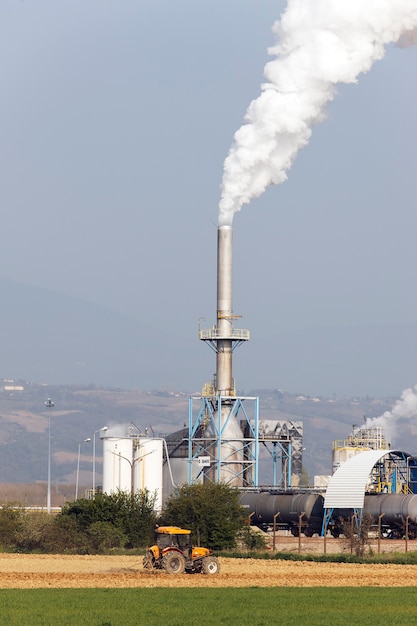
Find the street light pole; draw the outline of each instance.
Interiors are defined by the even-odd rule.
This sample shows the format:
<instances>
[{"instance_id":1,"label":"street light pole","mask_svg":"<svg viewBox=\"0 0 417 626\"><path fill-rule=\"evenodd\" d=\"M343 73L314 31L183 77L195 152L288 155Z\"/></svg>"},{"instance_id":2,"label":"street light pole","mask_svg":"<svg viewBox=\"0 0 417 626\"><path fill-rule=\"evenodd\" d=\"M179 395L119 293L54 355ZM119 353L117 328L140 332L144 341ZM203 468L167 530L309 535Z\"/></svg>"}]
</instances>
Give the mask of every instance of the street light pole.
<instances>
[{"instance_id":1,"label":"street light pole","mask_svg":"<svg viewBox=\"0 0 417 626\"><path fill-rule=\"evenodd\" d=\"M91 442L91 438L87 438L78 444L78 451L77 466L76 481L76 485L75 500L79 499L78 498L79 475L80 459L80 454L81 444Z\"/></svg>"},{"instance_id":2,"label":"street light pole","mask_svg":"<svg viewBox=\"0 0 417 626\"><path fill-rule=\"evenodd\" d=\"M96 434L102 431L107 431L109 427L105 426L100 429L94 432L93 437L93 460L92 475L93 473L92 480L93 480L92 485L92 491L93 499L95 496L95 487L96 465Z\"/></svg>"},{"instance_id":3,"label":"street light pole","mask_svg":"<svg viewBox=\"0 0 417 626\"><path fill-rule=\"evenodd\" d=\"M131 487L130 492L133 497L134 493L134 470L136 463L143 460L143 458L157 451L158 450L154 449L141 456L134 459L132 461L119 453L113 452L111 453L113 454L119 458L119 462L121 458L125 460L129 463L131 471ZM120 483L120 469L119 471L119 485Z\"/></svg>"},{"instance_id":4,"label":"street light pole","mask_svg":"<svg viewBox=\"0 0 417 626\"><path fill-rule=\"evenodd\" d=\"M48 410L48 467L47 490L47 511L49 515L51 508L51 410L54 406L54 402L49 398L44 403Z\"/></svg>"},{"instance_id":5,"label":"street light pole","mask_svg":"<svg viewBox=\"0 0 417 626\"><path fill-rule=\"evenodd\" d=\"M131 470L131 487L130 492L132 497L134 494L134 471L136 463L137 463L142 460L142 456L141 458L137 458L132 461L131 461L126 457L122 456L119 452L118 457L125 460L129 463Z\"/></svg>"}]
</instances>

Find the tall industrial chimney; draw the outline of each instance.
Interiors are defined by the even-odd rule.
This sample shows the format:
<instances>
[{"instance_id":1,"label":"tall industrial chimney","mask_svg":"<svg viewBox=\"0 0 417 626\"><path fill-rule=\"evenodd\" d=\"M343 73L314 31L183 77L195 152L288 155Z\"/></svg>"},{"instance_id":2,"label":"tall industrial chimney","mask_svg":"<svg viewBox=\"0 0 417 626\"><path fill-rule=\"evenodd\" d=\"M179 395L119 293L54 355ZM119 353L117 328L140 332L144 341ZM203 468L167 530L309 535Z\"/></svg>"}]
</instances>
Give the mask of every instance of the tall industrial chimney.
<instances>
[{"instance_id":1,"label":"tall industrial chimney","mask_svg":"<svg viewBox=\"0 0 417 626\"><path fill-rule=\"evenodd\" d=\"M217 325L207 330L199 330L200 339L209 343L210 347L216 352L216 371L211 390L213 396L231 397L236 395L235 385L233 377L233 353L235 348L250 338L249 330L234 328L234 320L240 317L233 314L232 296L233 250L233 232L231 226L218 226L217 269Z\"/></svg>"},{"instance_id":2,"label":"tall industrial chimney","mask_svg":"<svg viewBox=\"0 0 417 626\"><path fill-rule=\"evenodd\" d=\"M217 395L226 396L230 396L235 395L232 368L233 338L232 283L232 240L233 234L231 226L223 226L218 228L217 269L217 333L216 386Z\"/></svg>"}]
</instances>

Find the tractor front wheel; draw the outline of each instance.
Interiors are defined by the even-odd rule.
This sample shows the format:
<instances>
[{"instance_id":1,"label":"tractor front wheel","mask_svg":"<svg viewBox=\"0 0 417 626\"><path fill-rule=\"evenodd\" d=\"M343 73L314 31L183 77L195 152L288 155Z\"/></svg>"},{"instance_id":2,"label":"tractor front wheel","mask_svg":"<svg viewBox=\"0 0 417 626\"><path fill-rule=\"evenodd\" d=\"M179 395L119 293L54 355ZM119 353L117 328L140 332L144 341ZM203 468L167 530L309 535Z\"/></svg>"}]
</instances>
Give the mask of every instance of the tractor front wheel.
<instances>
[{"instance_id":1,"label":"tractor front wheel","mask_svg":"<svg viewBox=\"0 0 417 626\"><path fill-rule=\"evenodd\" d=\"M145 555L143 559L143 565L144 569L151 570L153 567L153 559L150 553L149 553Z\"/></svg>"},{"instance_id":2,"label":"tractor front wheel","mask_svg":"<svg viewBox=\"0 0 417 626\"><path fill-rule=\"evenodd\" d=\"M181 554L177 552L169 552L163 559L163 567L167 573L172 574L180 574L184 573L186 564L185 557Z\"/></svg>"},{"instance_id":3,"label":"tractor front wheel","mask_svg":"<svg viewBox=\"0 0 417 626\"><path fill-rule=\"evenodd\" d=\"M220 565L218 560L217 557L213 556L207 556L209 557L204 557L202 560L202 572L205 574L215 574L219 573L220 569Z\"/></svg>"}]
</instances>

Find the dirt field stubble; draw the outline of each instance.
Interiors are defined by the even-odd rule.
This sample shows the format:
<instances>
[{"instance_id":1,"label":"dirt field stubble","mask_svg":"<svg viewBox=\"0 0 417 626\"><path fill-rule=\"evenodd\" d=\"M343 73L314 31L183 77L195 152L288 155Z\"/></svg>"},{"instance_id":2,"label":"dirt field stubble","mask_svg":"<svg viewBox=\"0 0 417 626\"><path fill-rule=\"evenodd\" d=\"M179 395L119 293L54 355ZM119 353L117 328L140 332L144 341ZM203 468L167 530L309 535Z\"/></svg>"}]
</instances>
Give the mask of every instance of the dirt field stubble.
<instances>
[{"instance_id":1,"label":"dirt field stubble","mask_svg":"<svg viewBox=\"0 0 417 626\"><path fill-rule=\"evenodd\" d=\"M333 587L346 586L369 586L386 587L417 586L417 566L409 565L395 565L330 563L326 564L301 561L292 561L220 558L221 572L216 575L192 574L170 575L162 571L145 571L142 567L142 558L137 556L77 556L0 554L0 588L119 588L136 587L140 588L163 587L258 587L287 586L296 587L329 586Z\"/></svg>"}]
</instances>

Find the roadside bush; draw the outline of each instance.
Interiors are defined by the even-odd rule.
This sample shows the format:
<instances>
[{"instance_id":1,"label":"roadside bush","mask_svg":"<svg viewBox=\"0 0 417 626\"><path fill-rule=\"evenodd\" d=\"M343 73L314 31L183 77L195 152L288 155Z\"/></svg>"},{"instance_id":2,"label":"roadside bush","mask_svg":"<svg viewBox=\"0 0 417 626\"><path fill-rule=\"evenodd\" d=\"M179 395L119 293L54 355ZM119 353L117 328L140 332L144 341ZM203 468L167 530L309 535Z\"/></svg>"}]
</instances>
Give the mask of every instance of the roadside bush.
<instances>
[{"instance_id":1,"label":"roadside bush","mask_svg":"<svg viewBox=\"0 0 417 626\"><path fill-rule=\"evenodd\" d=\"M23 511L20 507L11 505L3 505L0 509L0 545L5 549L9 549L14 547L16 542L16 534L21 527L23 515Z\"/></svg>"},{"instance_id":2,"label":"roadside bush","mask_svg":"<svg viewBox=\"0 0 417 626\"><path fill-rule=\"evenodd\" d=\"M351 520L346 521L343 525L344 545L344 549L360 557L364 556L367 550L369 551L369 532L373 524L372 518L368 515L364 515L361 520L358 528L355 522L355 516L353 516Z\"/></svg>"},{"instance_id":3,"label":"roadside bush","mask_svg":"<svg viewBox=\"0 0 417 626\"><path fill-rule=\"evenodd\" d=\"M45 538L51 530L54 524L54 519L48 513L39 511L27 511L21 515L21 522L15 534L15 544L18 549L29 552L30 551L43 550Z\"/></svg>"},{"instance_id":4,"label":"roadside bush","mask_svg":"<svg viewBox=\"0 0 417 626\"><path fill-rule=\"evenodd\" d=\"M94 500L80 499L64 505L60 513L56 515L38 511L24 511L11 506L0 509L0 545L7 549L15 549L26 552L37 551L48 553L73 553L82 554L102 552L116 548L144 548L152 543L156 519L154 507L156 497L145 490L135 494L120 492L111 495L99 494Z\"/></svg>"},{"instance_id":5,"label":"roadside bush","mask_svg":"<svg viewBox=\"0 0 417 626\"><path fill-rule=\"evenodd\" d=\"M246 526L239 534L239 541L249 550L261 550L263 551L267 549L268 543L266 536L261 532L254 530L249 526Z\"/></svg>"},{"instance_id":6,"label":"roadside bush","mask_svg":"<svg viewBox=\"0 0 417 626\"><path fill-rule=\"evenodd\" d=\"M47 553L54 553L87 554L93 552L90 541L86 534L80 527L76 519L63 516L60 513L53 518L51 526L47 528L43 539L42 550Z\"/></svg>"},{"instance_id":7,"label":"roadside bush","mask_svg":"<svg viewBox=\"0 0 417 626\"><path fill-rule=\"evenodd\" d=\"M104 542L119 542L119 547L123 545L128 548L137 548L146 547L153 539L153 533L156 521L156 515L154 508L156 496L151 494L147 489L134 494L120 491L110 494L99 494L92 500L80 499L65 505L57 518L68 518L75 521L80 532L91 540L94 534L92 549L94 549L95 542L100 532L107 534L107 538ZM111 540L109 527L113 528ZM97 526L97 524L106 524L109 526ZM89 532L93 528L93 535Z\"/></svg>"}]
</instances>

